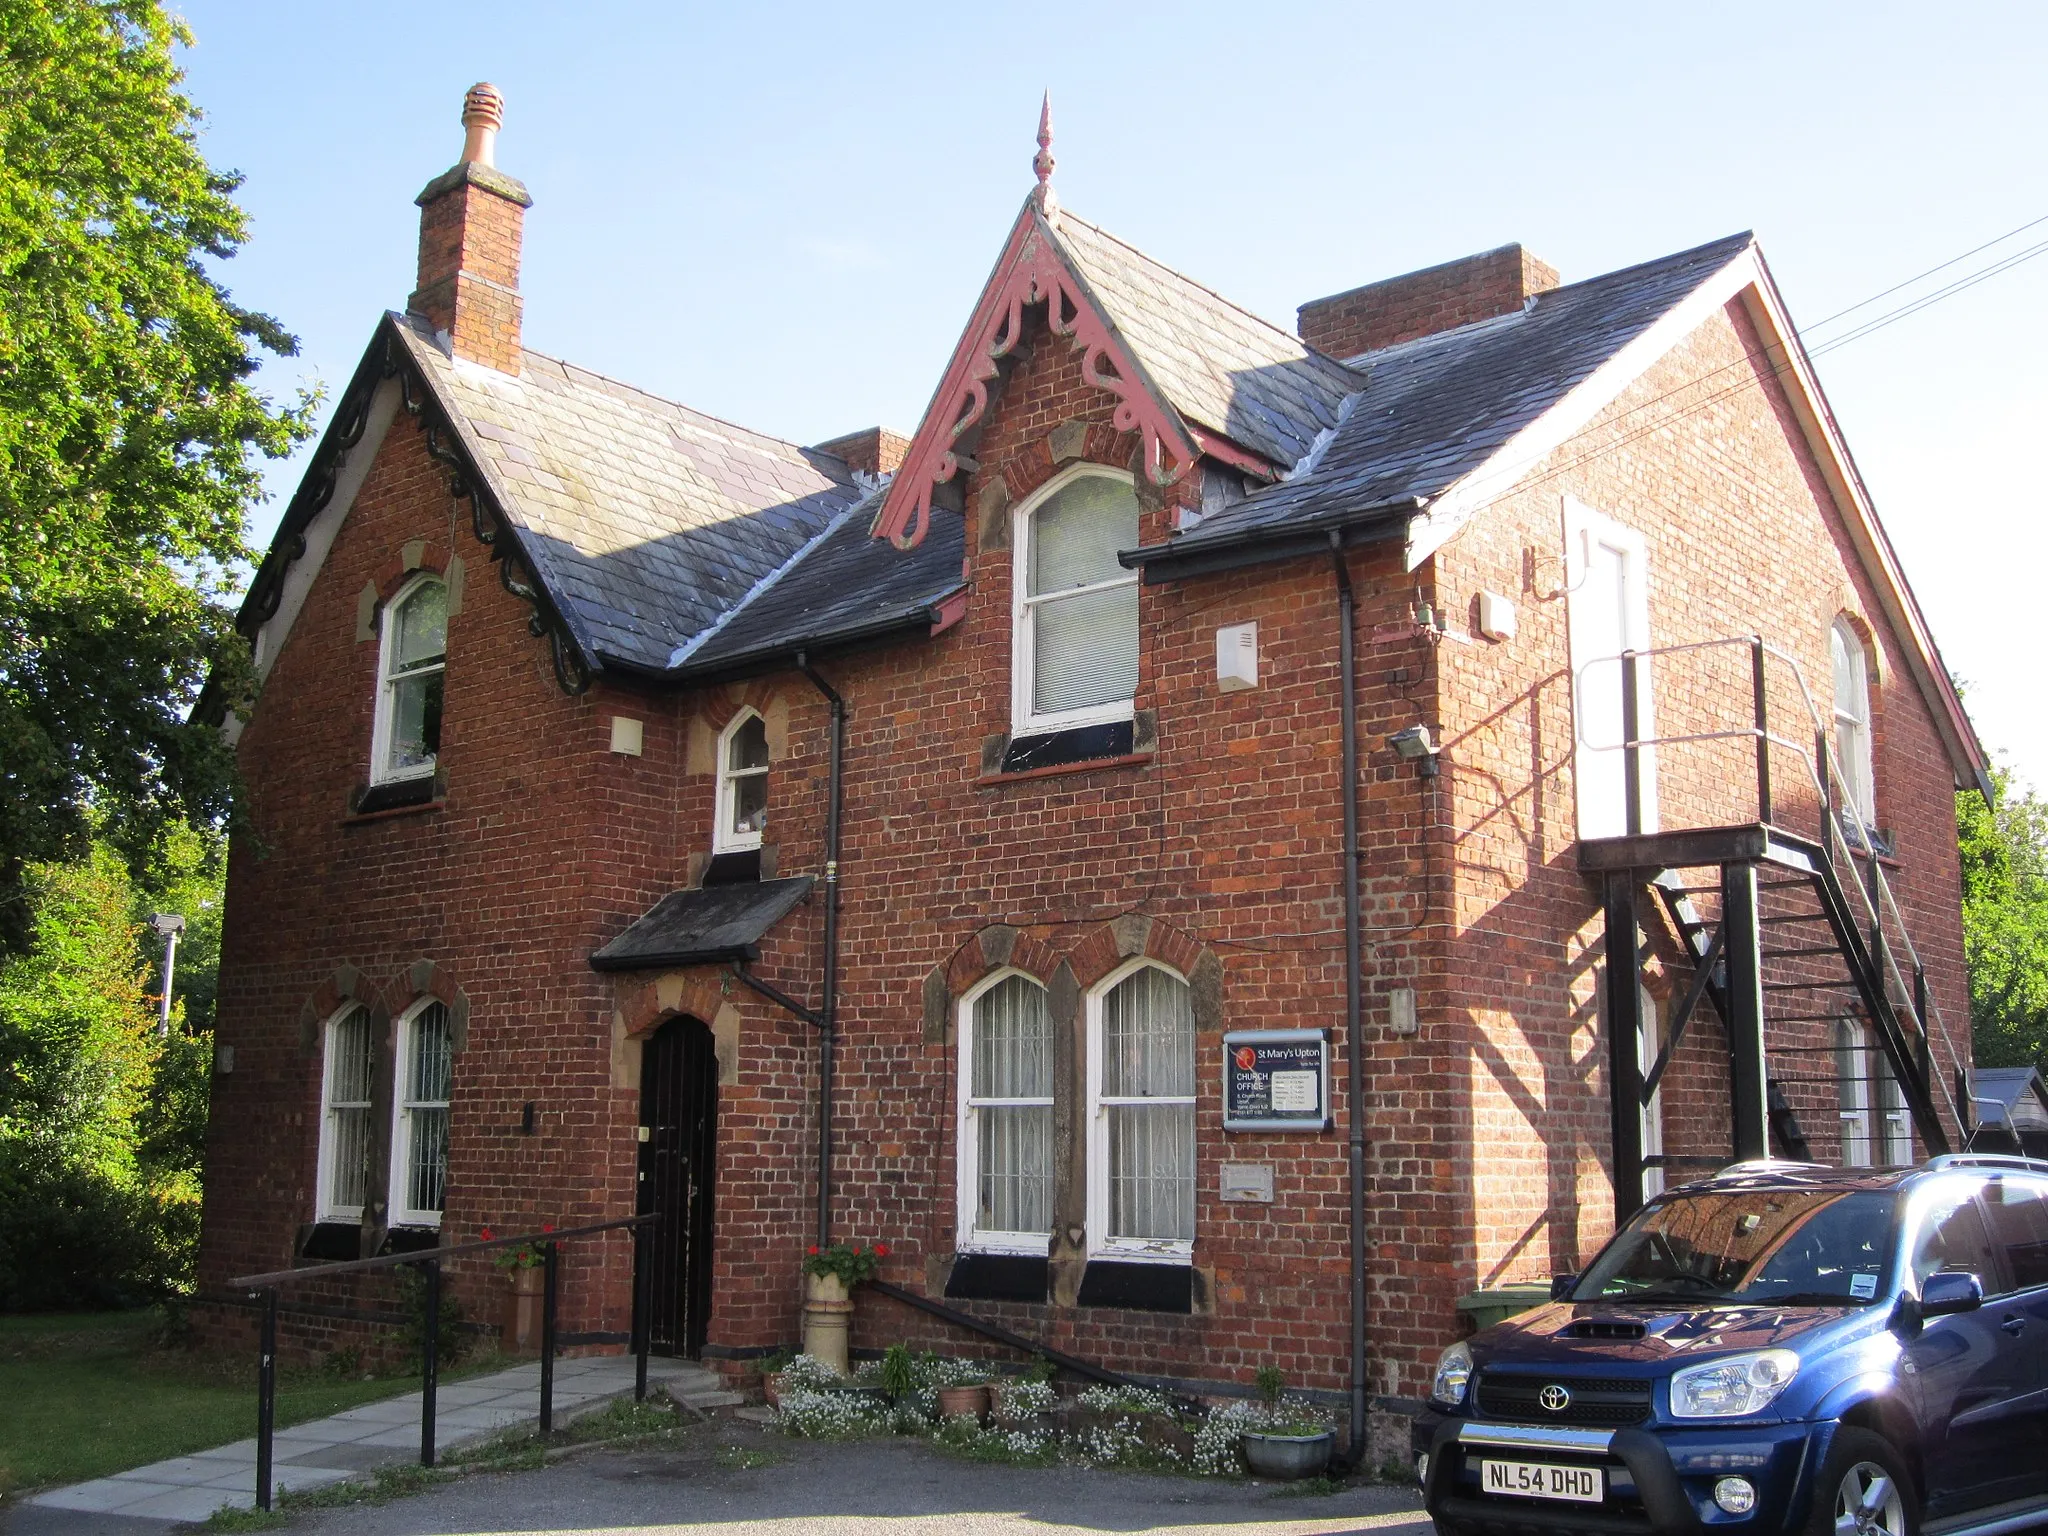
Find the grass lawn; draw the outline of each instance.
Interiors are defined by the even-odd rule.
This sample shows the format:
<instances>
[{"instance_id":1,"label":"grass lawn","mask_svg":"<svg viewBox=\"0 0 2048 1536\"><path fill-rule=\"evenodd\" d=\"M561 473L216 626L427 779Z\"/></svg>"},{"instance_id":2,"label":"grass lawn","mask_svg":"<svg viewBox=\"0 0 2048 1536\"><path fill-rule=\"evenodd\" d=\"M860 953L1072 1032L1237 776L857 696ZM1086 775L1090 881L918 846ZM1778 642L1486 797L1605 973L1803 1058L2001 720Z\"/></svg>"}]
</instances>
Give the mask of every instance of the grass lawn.
<instances>
[{"instance_id":1,"label":"grass lawn","mask_svg":"<svg viewBox=\"0 0 2048 1536\"><path fill-rule=\"evenodd\" d=\"M70 1483L253 1436L256 1417L256 1363L253 1349L225 1356L204 1350L156 1346L162 1315L153 1308L134 1312L0 1316L0 1459L0 1493ZM417 1375L344 1376L318 1368L280 1371L276 1423L281 1428L417 1388ZM493 1360L441 1372L444 1381L499 1363Z\"/></svg>"}]
</instances>

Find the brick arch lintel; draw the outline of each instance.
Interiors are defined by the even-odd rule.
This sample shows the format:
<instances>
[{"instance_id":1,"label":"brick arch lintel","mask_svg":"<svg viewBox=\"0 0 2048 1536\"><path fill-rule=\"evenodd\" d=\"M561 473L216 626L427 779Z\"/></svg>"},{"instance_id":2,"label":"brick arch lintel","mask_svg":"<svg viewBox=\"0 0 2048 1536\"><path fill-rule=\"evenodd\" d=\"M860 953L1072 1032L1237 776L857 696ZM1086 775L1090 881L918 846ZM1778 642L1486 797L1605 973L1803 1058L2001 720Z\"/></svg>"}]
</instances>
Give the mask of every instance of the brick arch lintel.
<instances>
[{"instance_id":1,"label":"brick arch lintel","mask_svg":"<svg viewBox=\"0 0 2048 1536\"><path fill-rule=\"evenodd\" d=\"M617 1009L627 1037L640 1037L652 1032L661 1022L678 1015L691 1015L710 1025L716 1022L727 997L729 983L723 972L711 967L699 967L657 973L618 988Z\"/></svg>"},{"instance_id":2,"label":"brick arch lintel","mask_svg":"<svg viewBox=\"0 0 2048 1536\"><path fill-rule=\"evenodd\" d=\"M354 965L342 964L321 981L303 1000L299 1016L300 1044L309 1055L319 1050L321 1026L350 1002L362 1004L369 1011L373 1030L381 1031L391 1019L424 998L433 997L448 1006L454 1050L459 1054L466 1046L470 1005L466 994L449 973L429 958L417 959L381 985Z\"/></svg>"},{"instance_id":3,"label":"brick arch lintel","mask_svg":"<svg viewBox=\"0 0 2048 1536\"><path fill-rule=\"evenodd\" d=\"M1171 925L1143 914L1128 913L1090 929L1073 949L1062 955L1041 934L1000 924L987 925L957 947L946 963L928 972L923 985L924 1041L934 1045L950 1039L956 1003L979 982L1002 968L1022 971L1051 988L1063 964L1078 992L1085 992L1127 960L1142 957L1158 961L1183 975L1189 982L1198 1033L1208 1034L1222 1029L1222 963L1213 950Z\"/></svg>"},{"instance_id":4,"label":"brick arch lintel","mask_svg":"<svg viewBox=\"0 0 2048 1536\"><path fill-rule=\"evenodd\" d=\"M1188 981L1198 1034L1219 1033L1223 1025L1222 964L1214 950L1173 925L1141 913L1125 913L1088 931L1069 954L1076 983L1084 994L1130 959L1151 959L1179 973Z\"/></svg>"}]
</instances>

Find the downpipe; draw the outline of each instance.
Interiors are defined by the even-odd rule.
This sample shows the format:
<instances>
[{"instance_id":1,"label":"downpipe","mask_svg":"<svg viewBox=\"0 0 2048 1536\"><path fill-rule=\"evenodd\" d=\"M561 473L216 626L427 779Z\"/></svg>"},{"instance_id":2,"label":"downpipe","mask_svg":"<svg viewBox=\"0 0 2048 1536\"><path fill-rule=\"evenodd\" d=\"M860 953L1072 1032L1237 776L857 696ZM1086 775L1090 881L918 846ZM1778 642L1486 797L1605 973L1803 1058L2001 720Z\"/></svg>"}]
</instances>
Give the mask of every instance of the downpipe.
<instances>
[{"instance_id":1,"label":"downpipe","mask_svg":"<svg viewBox=\"0 0 2048 1536\"><path fill-rule=\"evenodd\" d=\"M1340 530L1331 530L1329 541L1338 596L1340 647L1346 975L1346 1033L1350 1223L1351 1338L1348 1467L1354 1469L1366 1460L1367 1400L1367 1332L1368 1310L1365 1187L1364 1067L1362 1033L1362 921L1359 871L1358 736L1355 641L1355 598Z\"/></svg>"},{"instance_id":2,"label":"downpipe","mask_svg":"<svg viewBox=\"0 0 2048 1536\"><path fill-rule=\"evenodd\" d=\"M821 1248L830 1246L833 1155L832 1104L839 955L839 889L843 764L846 711L844 699L810 664L807 653L798 652L795 666L828 703L831 723L826 818L826 844L822 998L819 1012L820 1056L816 1243Z\"/></svg>"}]
</instances>

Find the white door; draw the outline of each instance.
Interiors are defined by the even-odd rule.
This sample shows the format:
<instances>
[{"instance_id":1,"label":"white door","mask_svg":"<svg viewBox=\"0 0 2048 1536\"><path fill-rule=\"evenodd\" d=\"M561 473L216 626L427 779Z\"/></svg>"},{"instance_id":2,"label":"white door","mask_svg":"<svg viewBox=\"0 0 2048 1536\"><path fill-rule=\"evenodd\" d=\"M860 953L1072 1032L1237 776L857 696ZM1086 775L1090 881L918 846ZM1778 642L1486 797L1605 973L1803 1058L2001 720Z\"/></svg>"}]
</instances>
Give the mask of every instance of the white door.
<instances>
[{"instance_id":1,"label":"white door","mask_svg":"<svg viewBox=\"0 0 2048 1536\"><path fill-rule=\"evenodd\" d=\"M1627 832L1621 652L1650 647L1647 552L1643 535L1567 497L1564 502L1570 664L1573 682L1574 764L1578 834L1581 839L1619 836ZM1642 831L1654 831L1657 827L1654 748L1640 751ZM1650 661L1646 658L1637 662L1638 740L1655 736Z\"/></svg>"}]
</instances>

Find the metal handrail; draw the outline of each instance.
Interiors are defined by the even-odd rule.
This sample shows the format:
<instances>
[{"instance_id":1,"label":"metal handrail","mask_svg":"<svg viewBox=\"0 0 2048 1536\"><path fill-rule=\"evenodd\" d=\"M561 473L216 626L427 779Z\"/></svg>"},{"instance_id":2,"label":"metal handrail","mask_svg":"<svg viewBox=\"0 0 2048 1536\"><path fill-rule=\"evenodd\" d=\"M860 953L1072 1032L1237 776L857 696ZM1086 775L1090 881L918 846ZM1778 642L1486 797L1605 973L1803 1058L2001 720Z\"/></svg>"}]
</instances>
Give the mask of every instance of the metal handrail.
<instances>
[{"instance_id":1,"label":"metal handrail","mask_svg":"<svg viewBox=\"0 0 2048 1536\"><path fill-rule=\"evenodd\" d=\"M279 1288L305 1281L403 1267L417 1267L425 1274L426 1298L422 1348L421 1466L432 1467L436 1461L435 1429L442 1259L528 1246L541 1248L545 1276L542 1321L539 1427L543 1434L551 1432L560 1242L620 1229L635 1230L635 1400L645 1400L650 1336L644 1230L659 1219L655 1212L565 1229L553 1229L361 1259L328 1262L234 1278L228 1286L249 1291L260 1301L256 1507L270 1511L273 1503L276 1332Z\"/></svg>"},{"instance_id":2,"label":"metal handrail","mask_svg":"<svg viewBox=\"0 0 2048 1536\"><path fill-rule=\"evenodd\" d=\"M1623 751L1627 759L1627 789L1631 833L1640 831L1640 750L1645 747L1672 746L1718 740L1751 740L1758 743L1759 820L1771 822L1769 746L1789 751L1799 759L1820 799L1821 847L1833 861L1835 843L1848 860L1864 857L1866 878L1850 881L1877 940L1875 949L1899 1002L1912 1011L1923 1043L1938 1034L1956 1072L1966 1071L1924 981L1925 968L1912 941L1910 929L1867 836L1853 844L1844 832L1836 806L1849 807L1848 787L1828 743L1826 725L1797 657L1755 634L1633 650L1590 659L1574 673L1574 703L1592 666L1619 661L1622 672L1624 739L1614 744L1589 742L1575 726L1575 741L1593 751ZM1637 661L1731 647L1746 647L1754 657L1751 680L1755 723L1746 728L1663 737L1642 737L1636 731L1639 696L1635 672ZM1796 685L1815 733L1813 753L1768 729L1766 657L1784 663ZM1900 971L1893 945L1885 939L1887 913L1914 972L1912 982ZM1967 1123L1955 1089L1943 1082L1941 1089L1960 1121ZM1582 721L1584 712L1574 707L1574 722ZM1861 812L1850 808L1861 829Z\"/></svg>"}]
</instances>

